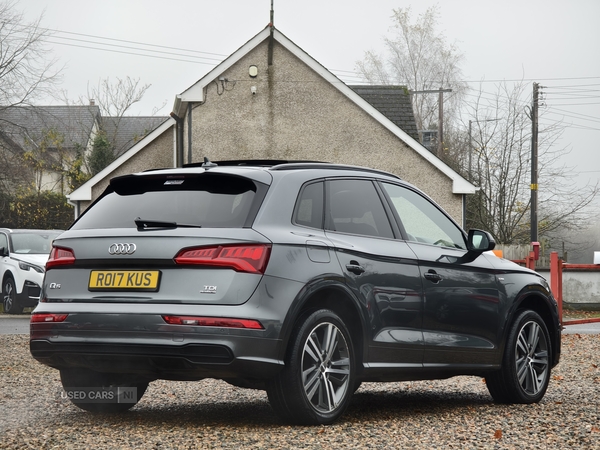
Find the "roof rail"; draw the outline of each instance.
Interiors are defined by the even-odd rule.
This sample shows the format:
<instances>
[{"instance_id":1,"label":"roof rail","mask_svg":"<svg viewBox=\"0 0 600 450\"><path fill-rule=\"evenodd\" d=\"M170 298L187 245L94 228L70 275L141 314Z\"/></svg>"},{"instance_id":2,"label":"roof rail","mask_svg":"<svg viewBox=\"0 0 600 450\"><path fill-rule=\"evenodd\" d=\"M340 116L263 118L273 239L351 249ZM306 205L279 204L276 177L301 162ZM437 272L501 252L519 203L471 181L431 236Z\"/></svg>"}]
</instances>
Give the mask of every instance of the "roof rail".
<instances>
[{"instance_id":1,"label":"roof rail","mask_svg":"<svg viewBox=\"0 0 600 450\"><path fill-rule=\"evenodd\" d=\"M242 166L255 167L268 167L272 170L280 171L287 170L310 169L348 170L361 171L381 175L389 176L398 179L402 178L392 173L377 169L352 165L337 164L328 162L307 160L282 160L260 159L229 160L219 161L210 161L205 157L203 163L194 163L184 164L183 167L187 168L200 167L235 166L244 167Z\"/></svg>"},{"instance_id":2,"label":"roof rail","mask_svg":"<svg viewBox=\"0 0 600 450\"><path fill-rule=\"evenodd\" d=\"M361 166L338 164L311 162L294 162L290 163L285 163L271 167L271 170L286 170L309 169L345 170L354 171L360 171L392 177L397 179L401 179L399 176L392 173L381 170Z\"/></svg>"},{"instance_id":3,"label":"roof rail","mask_svg":"<svg viewBox=\"0 0 600 450\"><path fill-rule=\"evenodd\" d=\"M213 161L209 161L209 163L214 164L218 166L251 166L270 167L279 165L283 164L298 163L314 163L329 164L325 162L314 161L294 160L281 160L259 159L248 159L246 160L235 160ZM206 167L206 161L208 160L205 156L205 161L201 162L184 164L183 167Z\"/></svg>"}]
</instances>

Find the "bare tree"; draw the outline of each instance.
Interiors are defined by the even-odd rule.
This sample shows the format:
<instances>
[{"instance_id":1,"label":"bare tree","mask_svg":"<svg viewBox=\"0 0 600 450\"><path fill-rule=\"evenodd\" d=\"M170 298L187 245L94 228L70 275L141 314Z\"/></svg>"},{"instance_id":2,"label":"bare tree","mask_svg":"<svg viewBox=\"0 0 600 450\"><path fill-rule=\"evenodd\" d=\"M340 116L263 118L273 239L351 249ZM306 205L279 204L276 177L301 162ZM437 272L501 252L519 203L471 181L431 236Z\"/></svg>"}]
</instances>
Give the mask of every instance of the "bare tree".
<instances>
[{"instance_id":1,"label":"bare tree","mask_svg":"<svg viewBox=\"0 0 600 450\"><path fill-rule=\"evenodd\" d=\"M49 31L40 26L41 17L30 23L26 22L21 12L15 11L16 1L5 1L0 4L0 109L12 106L29 105L35 100L51 93L59 79L60 70L56 68L56 61L46 58L49 53L46 47L46 41L49 36Z\"/></svg>"},{"instance_id":2,"label":"bare tree","mask_svg":"<svg viewBox=\"0 0 600 450\"><path fill-rule=\"evenodd\" d=\"M140 79L133 79L128 76L124 79L116 77L116 81L112 81L108 78L99 80L97 86L90 87L88 83L87 98L94 101L100 106L102 116L121 117L125 116L132 106L142 100L145 93L151 86L150 84L140 84Z\"/></svg>"},{"instance_id":3,"label":"bare tree","mask_svg":"<svg viewBox=\"0 0 600 450\"><path fill-rule=\"evenodd\" d=\"M23 164L21 143L13 140L13 132L8 132L7 128L19 127L3 113L10 107L31 105L34 101L52 93L60 79L60 69L56 68L56 61L48 58L49 52L45 45L50 32L40 26L41 17L30 23L24 19L23 14L16 9L17 1L2 1L0 5L0 168L0 192L10 193L13 187L22 185L30 172Z\"/></svg>"},{"instance_id":4,"label":"bare tree","mask_svg":"<svg viewBox=\"0 0 600 450\"><path fill-rule=\"evenodd\" d=\"M27 184L31 176L31 169L24 162L23 143L14 140L15 136L14 132L20 125L12 121L12 117L4 113L10 108L30 105L36 100L51 94L60 80L60 69L56 67L56 61L48 58L49 52L46 45L49 32L40 25L42 16L32 22L25 21L22 13L16 9L18 1L1 1L0 6L0 168L0 192L6 195L11 195L15 188Z\"/></svg>"},{"instance_id":5,"label":"bare tree","mask_svg":"<svg viewBox=\"0 0 600 450\"><path fill-rule=\"evenodd\" d=\"M113 150L114 156L117 157L129 148L120 148L118 137L123 119L133 106L141 100L146 92L151 86L150 84L141 84L139 79L133 79L128 76L123 79L117 77L114 82L108 78L99 80L97 86L93 87L88 86L88 93L87 91L88 102L93 101L99 106L102 119L102 129Z\"/></svg>"},{"instance_id":6,"label":"bare tree","mask_svg":"<svg viewBox=\"0 0 600 450\"><path fill-rule=\"evenodd\" d=\"M87 95L79 97L76 101L70 101L66 92L62 94L63 100L66 104L87 105L96 106L100 119L100 128L98 136L102 142L102 155L90 155L86 164L89 173L95 173L103 167L98 166L99 161L105 161L100 165L106 165L111 160L120 156L136 142L153 129L157 122L165 119L157 116L156 112L161 109L164 105L154 109L150 116L131 116L130 113L133 106L142 100L146 92L151 86L150 84L142 84L139 79L134 79L128 76L123 79L117 77L115 81L108 78L98 80L96 87L88 84ZM110 152L113 158L108 158Z\"/></svg>"},{"instance_id":7,"label":"bare tree","mask_svg":"<svg viewBox=\"0 0 600 450\"><path fill-rule=\"evenodd\" d=\"M497 85L495 94L486 94L481 89L474 104L465 102L468 86L463 80L460 66L463 57L455 45L448 44L443 34L438 31L439 7L434 5L413 20L411 8L400 8L393 10L393 26L391 36L384 39L384 52L380 54L373 51L366 52L363 61L357 62L357 69L370 84L404 84L412 91L432 91L451 88L453 92L444 98L444 137L442 159L480 188L478 193L468 198L467 222L470 227L487 229L493 233L498 241L505 244L529 242L530 233L531 120L527 114L527 103L524 83ZM571 230L584 226L594 212L590 207L599 191L599 186L577 187L574 173L558 161L568 151L557 144L563 130L562 124L555 124L540 130L538 155L539 183L538 233L549 249L560 232L561 243ZM439 128L438 94L413 94L413 107L418 130ZM471 132L467 135L462 117L469 117Z\"/></svg>"},{"instance_id":8,"label":"bare tree","mask_svg":"<svg viewBox=\"0 0 600 450\"><path fill-rule=\"evenodd\" d=\"M531 157L531 120L528 114L525 90L526 86L522 83L512 84L500 83L494 95L480 93L473 107L471 123L470 162L466 170L474 184L480 187L479 193L469 200L467 214L470 227L486 229L493 233L498 241L504 244L528 243L530 235L530 179ZM580 227L588 221L593 212L589 207L599 192L599 186L576 187L574 171L558 162L568 149L558 147L558 141L564 129L559 122L539 130L538 167L539 171L538 212L538 226L540 238L549 244L557 232Z\"/></svg>"},{"instance_id":9,"label":"bare tree","mask_svg":"<svg viewBox=\"0 0 600 450\"><path fill-rule=\"evenodd\" d=\"M444 129L450 131L452 124L458 116L461 98L467 84L463 83L460 65L463 57L454 44L448 44L443 34L438 31L439 5L429 8L412 22L411 7L394 9L392 18L394 34L390 37L384 39L385 53L381 55L373 51L366 52L364 60L357 62L357 69L370 84L398 84L407 86L410 91L436 90L441 88L453 90L444 99ZM418 130L438 129L438 94L413 94L413 107Z\"/></svg>"}]
</instances>

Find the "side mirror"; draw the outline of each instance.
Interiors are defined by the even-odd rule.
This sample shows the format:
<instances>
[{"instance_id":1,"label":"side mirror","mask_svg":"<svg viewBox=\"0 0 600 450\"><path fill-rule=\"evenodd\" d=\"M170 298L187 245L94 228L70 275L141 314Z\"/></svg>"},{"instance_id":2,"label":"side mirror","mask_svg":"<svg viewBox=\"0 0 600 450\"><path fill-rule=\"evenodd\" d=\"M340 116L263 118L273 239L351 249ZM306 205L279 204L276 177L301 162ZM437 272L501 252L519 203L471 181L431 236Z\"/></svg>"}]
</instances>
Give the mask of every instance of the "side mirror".
<instances>
[{"instance_id":1,"label":"side mirror","mask_svg":"<svg viewBox=\"0 0 600 450\"><path fill-rule=\"evenodd\" d=\"M9 252L8 252L7 248L3 247L0 247L0 257L4 257L9 256Z\"/></svg>"},{"instance_id":2,"label":"side mirror","mask_svg":"<svg viewBox=\"0 0 600 450\"><path fill-rule=\"evenodd\" d=\"M474 252L481 253L487 251L493 250L495 247L495 241L491 235L491 234L485 231L475 229L471 229L468 233L468 241L467 243L469 252Z\"/></svg>"}]
</instances>

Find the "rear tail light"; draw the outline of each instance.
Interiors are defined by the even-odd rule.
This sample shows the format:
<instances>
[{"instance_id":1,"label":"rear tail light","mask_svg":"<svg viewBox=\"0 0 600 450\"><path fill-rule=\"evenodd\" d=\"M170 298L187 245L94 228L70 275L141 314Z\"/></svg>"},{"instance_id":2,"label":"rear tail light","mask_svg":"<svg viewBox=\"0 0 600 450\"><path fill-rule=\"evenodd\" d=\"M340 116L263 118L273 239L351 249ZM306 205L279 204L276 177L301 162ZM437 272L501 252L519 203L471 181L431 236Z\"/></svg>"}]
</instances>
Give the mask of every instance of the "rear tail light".
<instances>
[{"instance_id":1,"label":"rear tail light","mask_svg":"<svg viewBox=\"0 0 600 450\"><path fill-rule=\"evenodd\" d=\"M169 324L174 325L201 326L208 327L242 328L243 329L264 329L261 323L255 320L246 319L224 318L207 317L187 316L162 316L164 321Z\"/></svg>"},{"instance_id":2,"label":"rear tail light","mask_svg":"<svg viewBox=\"0 0 600 450\"><path fill-rule=\"evenodd\" d=\"M68 248L60 247L53 247L50 253L49 259L46 264L46 270L57 266L74 264L75 260L75 256L73 250Z\"/></svg>"},{"instance_id":3,"label":"rear tail light","mask_svg":"<svg viewBox=\"0 0 600 450\"><path fill-rule=\"evenodd\" d=\"M34 323L63 322L67 318L68 314L63 314L41 313L33 313L30 318L30 323Z\"/></svg>"},{"instance_id":4,"label":"rear tail light","mask_svg":"<svg viewBox=\"0 0 600 450\"><path fill-rule=\"evenodd\" d=\"M183 249L178 253L174 259L177 264L185 264L215 266L230 268L236 271L241 272L264 274L270 255L271 246L267 244L253 244L249 245L230 245L199 247Z\"/></svg>"}]
</instances>

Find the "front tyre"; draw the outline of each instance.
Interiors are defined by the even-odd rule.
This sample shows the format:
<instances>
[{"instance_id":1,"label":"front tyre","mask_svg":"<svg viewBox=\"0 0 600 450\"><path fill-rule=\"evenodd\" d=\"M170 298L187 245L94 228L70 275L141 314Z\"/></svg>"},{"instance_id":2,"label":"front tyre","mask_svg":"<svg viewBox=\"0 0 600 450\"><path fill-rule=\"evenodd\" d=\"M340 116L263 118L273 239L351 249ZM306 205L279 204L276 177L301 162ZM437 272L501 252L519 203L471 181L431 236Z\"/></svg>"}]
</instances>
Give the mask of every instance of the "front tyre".
<instances>
[{"instance_id":1,"label":"front tyre","mask_svg":"<svg viewBox=\"0 0 600 450\"><path fill-rule=\"evenodd\" d=\"M547 389L550 377L551 365L551 345L547 328L540 316L532 310L525 310L518 315L513 323L509 332L502 364L502 368L486 377L486 382L489 392L497 403L518 403L527 404L539 402L543 397Z\"/></svg>"},{"instance_id":2,"label":"front tyre","mask_svg":"<svg viewBox=\"0 0 600 450\"><path fill-rule=\"evenodd\" d=\"M126 411L138 403L148 387L148 382L144 380L136 380L125 374L115 374L101 373L86 369L62 369L60 373L62 384L68 398L74 405L84 410L95 413L117 413Z\"/></svg>"},{"instance_id":3,"label":"front tyre","mask_svg":"<svg viewBox=\"0 0 600 450\"><path fill-rule=\"evenodd\" d=\"M285 367L266 387L269 400L275 410L290 422L301 424L331 424L343 414L349 403L356 383L355 376L355 359L353 346L349 331L341 318L332 311L324 309L308 313L301 317L292 334Z\"/></svg>"},{"instance_id":4,"label":"front tyre","mask_svg":"<svg viewBox=\"0 0 600 450\"><path fill-rule=\"evenodd\" d=\"M4 312L8 314L19 314L23 312L23 307L20 306L17 299L17 294L16 285L14 280L11 276L7 276L2 285L2 295Z\"/></svg>"}]
</instances>

